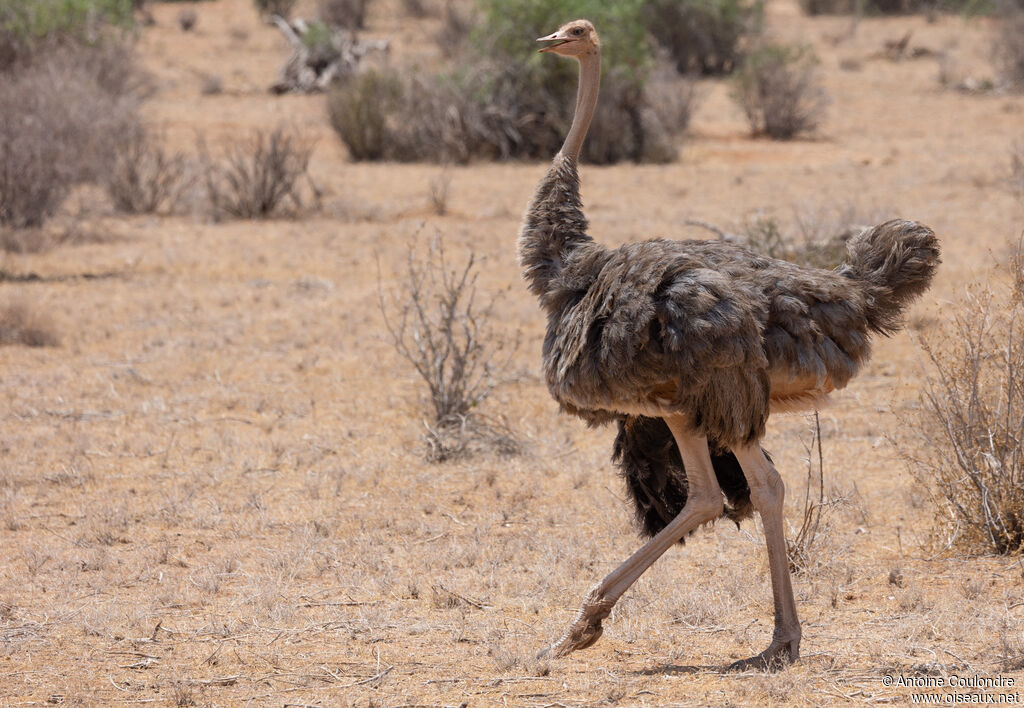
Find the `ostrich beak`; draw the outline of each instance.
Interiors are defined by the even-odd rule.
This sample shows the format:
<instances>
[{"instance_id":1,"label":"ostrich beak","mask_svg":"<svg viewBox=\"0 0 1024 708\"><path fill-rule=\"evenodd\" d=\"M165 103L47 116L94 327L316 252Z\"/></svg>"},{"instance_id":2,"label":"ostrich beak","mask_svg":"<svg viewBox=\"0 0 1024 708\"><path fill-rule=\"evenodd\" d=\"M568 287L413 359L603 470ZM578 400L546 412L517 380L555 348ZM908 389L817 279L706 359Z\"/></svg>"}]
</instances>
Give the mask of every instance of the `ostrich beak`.
<instances>
[{"instance_id":1,"label":"ostrich beak","mask_svg":"<svg viewBox=\"0 0 1024 708\"><path fill-rule=\"evenodd\" d=\"M547 36L536 39L537 42L556 42L558 43L543 47L538 50L541 53L548 52L573 40L572 38L565 35L562 35L557 31Z\"/></svg>"}]
</instances>

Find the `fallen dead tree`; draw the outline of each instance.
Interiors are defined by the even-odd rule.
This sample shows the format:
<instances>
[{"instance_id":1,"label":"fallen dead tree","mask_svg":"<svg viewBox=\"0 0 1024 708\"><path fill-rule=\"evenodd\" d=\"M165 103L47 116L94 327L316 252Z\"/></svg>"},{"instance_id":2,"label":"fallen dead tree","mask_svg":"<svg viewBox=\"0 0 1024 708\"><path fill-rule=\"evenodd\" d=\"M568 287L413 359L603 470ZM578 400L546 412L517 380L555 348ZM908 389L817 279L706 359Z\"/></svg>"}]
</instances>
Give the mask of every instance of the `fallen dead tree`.
<instances>
[{"instance_id":1,"label":"fallen dead tree","mask_svg":"<svg viewBox=\"0 0 1024 708\"><path fill-rule=\"evenodd\" d=\"M347 30L332 28L322 22L297 19L290 22L275 14L270 20L285 36L292 48L292 53L280 71L278 78L270 88L272 93L314 93L324 91L334 80L342 80L356 73L360 63L367 54L374 51L389 52L389 43L385 40L361 40L353 33Z\"/></svg>"}]
</instances>

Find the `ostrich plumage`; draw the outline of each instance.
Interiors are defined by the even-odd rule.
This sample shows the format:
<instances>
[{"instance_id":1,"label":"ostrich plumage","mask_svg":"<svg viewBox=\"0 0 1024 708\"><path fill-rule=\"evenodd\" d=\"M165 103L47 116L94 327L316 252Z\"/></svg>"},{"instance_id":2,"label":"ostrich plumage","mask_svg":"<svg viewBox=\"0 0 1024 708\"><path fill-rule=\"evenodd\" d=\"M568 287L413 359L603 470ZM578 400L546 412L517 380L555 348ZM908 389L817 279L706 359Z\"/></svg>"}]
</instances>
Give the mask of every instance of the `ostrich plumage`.
<instances>
[{"instance_id":1,"label":"ostrich plumage","mask_svg":"<svg viewBox=\"0 0 1024 708\"><path fill-rule=\"evenodd\" d=\"M643 530L654 539L592 591L571 630L553 647L557 655L588 646L601 634L600 622L623 591L668 547L699 525L723 514L737 521L758 510L765 525L776 605L776 635L769 650L741 665L765 665L784 654L796 659L800 634L788 574L778 556L785 551L781 528L782 481L759 446L770 411L816 408L832 391L844 387L869 357L872 335L897 332L905 306L926 290L939 262L938 242L929 228L911 221L891 220L850 239L848 261L832 272L760 256L746 248L722 241L659 239L608 249L589 237L580 197L577 158L596 103L600 73L600 44L592 24L577 19L543 40L558 42L545 49L580 60L581 78L573 126L528 208L519 236L519 258L524 277L548 318L542 363L549 390L563 410L594 424L617 423L614 453L634 503ZM687 506L696 483L702 507Z\"/></svg>"}]
</instances>

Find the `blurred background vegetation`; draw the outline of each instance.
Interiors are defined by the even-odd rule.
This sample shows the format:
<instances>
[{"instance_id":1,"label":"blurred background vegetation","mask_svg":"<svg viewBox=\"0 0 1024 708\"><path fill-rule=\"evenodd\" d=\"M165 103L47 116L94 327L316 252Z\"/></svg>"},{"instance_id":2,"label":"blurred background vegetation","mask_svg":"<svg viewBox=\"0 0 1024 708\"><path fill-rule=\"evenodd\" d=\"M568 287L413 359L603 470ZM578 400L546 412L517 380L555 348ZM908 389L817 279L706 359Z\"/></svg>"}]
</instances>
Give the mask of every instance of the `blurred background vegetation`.
<instances>
[{"instance_id":1,"label":"blurred background vegetation","mask_svg":"<svg viewBox=\"0 0 1024 708\"><path fill-rule=\"evenodd\" d=\"M438 17L440 29L433 35L441 60L430 66L404 66L393 60L371 61L357 42L373 0L318 0L313 18L292 18L296 0L253 0L254 9L293 39L293 70L319 75L328 67L342 67L300 90L326 90L327 117L352 159L465 163L475 160L548 159L558 150L571 122L577 81L575 63L536 51L535 39L578 17L589 17L600 29L603 48L602 97L584 149L583 160L597 164L673 161L699 99L698 79L719 77L732 83L731 95L748 118L752 135L787 140L814 134L825 119L829 98L818 80L816 58L808 47L779 44L764 32L762 0L461 0L402 0L400 7L412 17ZM152 87L135 60L134 43L141 26L151 19L144 0L0 0L0 229L39 228L78 184L104 186L119 211L168 212L180 208L180 193L203 188L210 217L224 218L225 185L236 191L235 202L263 204L253 212L257 218L278 212L268 193L296 204L308 157L301 140L280 133L273 149L252 154L254 163L242 170L240 154L282 129L269 124L259 135L241 136L220 162L199 148L196 159L162 150L159 133L142 124L138 109ZM993 90L1024 90L1024 0L802 0L804 12L855 15L948 11L992 14ZM182 31L194 31L200 8L189 4L178 17ZM286 183L269 187L259 181L269 175ZM209 81L203 92L219 92L219 84ZM4 237L4 243L25 244L25 239Z\"/></svg>"}]
</instances>

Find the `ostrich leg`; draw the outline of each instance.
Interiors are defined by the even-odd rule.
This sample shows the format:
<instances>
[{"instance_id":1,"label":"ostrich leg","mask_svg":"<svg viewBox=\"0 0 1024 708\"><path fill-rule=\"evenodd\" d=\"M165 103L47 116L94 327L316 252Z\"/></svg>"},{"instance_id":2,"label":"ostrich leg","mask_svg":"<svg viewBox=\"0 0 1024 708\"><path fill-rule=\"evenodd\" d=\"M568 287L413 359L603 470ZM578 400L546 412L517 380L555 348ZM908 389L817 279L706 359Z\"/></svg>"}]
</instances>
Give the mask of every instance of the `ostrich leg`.
<instances>
[{"instance_id":1,"label":"ostrich leg","mask_svg":"<svg viewBox=\"0 0 1024 708\"><path fill-rule=\"evenodd\" d=\"M759 443L732 449L747 479L751 492L750 498L755 509L760 513L766 539L773 596L775 626L771 643L767 649L758 655L736 662L730 666L731 671L750 668L767 669L780 664L792 662L799 658L799 647L801 632L791 583L782 518L784 495L784 484L773 464L766 458Z\"/></svg>"},{"instance_id":2,"label":"ostrich leg","mask_svg":"<svg viewBox=\"0 0 1024 708\"><path fill-rule=\"evenodd\" d=\"M666 416L665 420L677 442L685 468L688 485L688 498L681 512L662 530L591 590L585 600L574 622L564 636L549 648L541 652L541 656L550 655L559 657L591 645L602 635L601 621L606 618L619 598L664 552L699 525L718 518L723 512L722 493L714 474L706 438L691 431L683 418Z\"/></svg>"}]
</instances>

